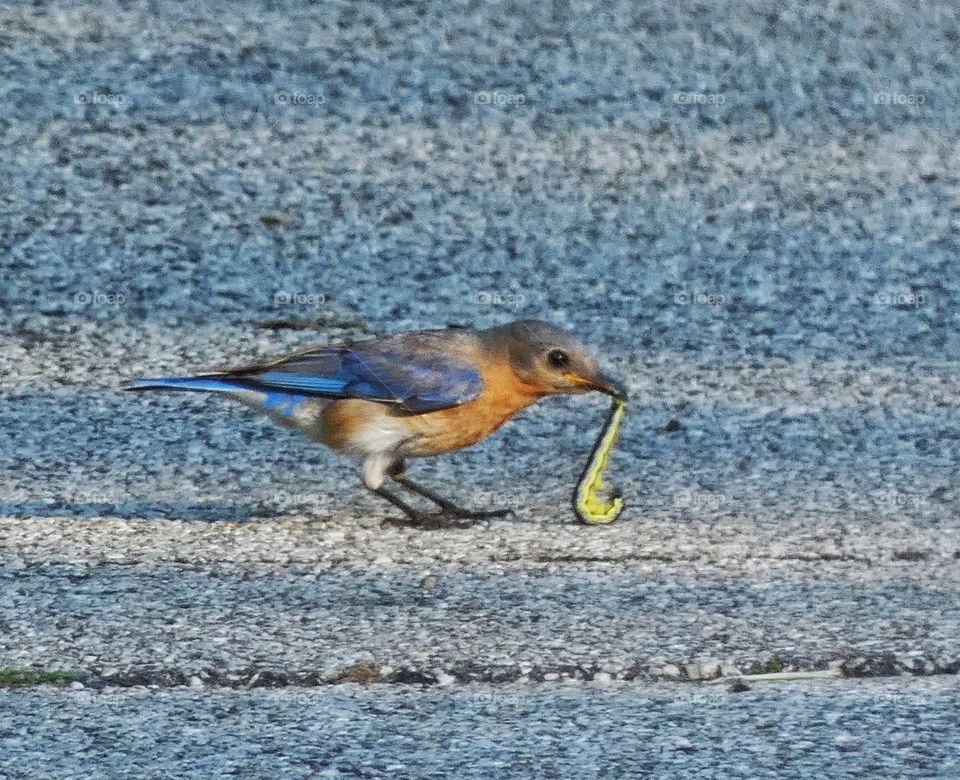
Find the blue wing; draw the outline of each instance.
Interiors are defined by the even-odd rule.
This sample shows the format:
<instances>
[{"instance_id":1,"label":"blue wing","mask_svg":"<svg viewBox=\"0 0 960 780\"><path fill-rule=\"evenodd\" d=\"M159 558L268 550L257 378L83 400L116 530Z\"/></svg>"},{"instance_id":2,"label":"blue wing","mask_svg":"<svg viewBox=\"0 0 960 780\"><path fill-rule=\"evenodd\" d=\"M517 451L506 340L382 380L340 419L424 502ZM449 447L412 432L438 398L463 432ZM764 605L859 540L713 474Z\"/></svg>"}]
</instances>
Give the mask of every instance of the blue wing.
<instances>
[{"instance_id":1,"label":"blue wing","mask_svg":"<svg viewBox=\"0 0 960 780\"><path fill-rule=\"evenodd\" d=\"M263 364L190 377L173 377L138 380L129 389L175 389L217 391L245 389L334 398L359 398L393 404L406 411L423 412L459 405L479 396L483 389L482 375L474 366L439 349L433 332L427 332L433 339L410 340L415 334L403 334L406 338L396 338L349 347L312 349Z\"/></svg>"},{"instance_id":2,"label":"blue wing","mask_svg":"<svg viewBox=\"0 0 960 780\"><path fill-rule=\"evenodd\" d=\"M313 351L296 356L244 377L262 387L311 395L344 398L358 398L396 404L411 412L421 412L458 405L475 398L482 392L483 382L479 371L471 365L442 355L387 349L344 349Z\"/></svg>"}]
</instances>

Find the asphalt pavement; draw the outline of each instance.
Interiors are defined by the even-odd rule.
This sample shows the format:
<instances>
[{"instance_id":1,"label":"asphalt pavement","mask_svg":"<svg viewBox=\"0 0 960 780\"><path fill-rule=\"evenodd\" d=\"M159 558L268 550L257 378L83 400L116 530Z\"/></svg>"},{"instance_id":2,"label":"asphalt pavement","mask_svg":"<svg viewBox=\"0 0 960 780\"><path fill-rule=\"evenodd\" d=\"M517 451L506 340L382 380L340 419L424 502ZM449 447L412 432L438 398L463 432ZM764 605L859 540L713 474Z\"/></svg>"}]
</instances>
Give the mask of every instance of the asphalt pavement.
<instances>
[{"instance_id":1,"label":"asphalt pavement","mask_svg":"<svg viewBox=\"0 0 960 780\"><path fill-rule=\"evenodd\" d=\"M328 776L955 776L960 619L960 417L958 136L960 10L943 0L908 9L896 3L550 3L527 8L515 3L166 3L69 2L0 5L0 608L0 773L9 777ZM393 511L362 490L356 466L227 402L194 396L130 396L119 389L125 379L265 358L301 346L446 324L489 325L530 316L580 333L632 393L611 473L628 506L612 527L582 527L570 511L570 494L606 412L605 398L555 399L538 404L476 448L410 467L414 477L466 505L513 507L516 519L442 531L395 526ZM741 693L713 678L784 671L821 673L816 679L755 683Z\"/></svg>"}]
</instances>

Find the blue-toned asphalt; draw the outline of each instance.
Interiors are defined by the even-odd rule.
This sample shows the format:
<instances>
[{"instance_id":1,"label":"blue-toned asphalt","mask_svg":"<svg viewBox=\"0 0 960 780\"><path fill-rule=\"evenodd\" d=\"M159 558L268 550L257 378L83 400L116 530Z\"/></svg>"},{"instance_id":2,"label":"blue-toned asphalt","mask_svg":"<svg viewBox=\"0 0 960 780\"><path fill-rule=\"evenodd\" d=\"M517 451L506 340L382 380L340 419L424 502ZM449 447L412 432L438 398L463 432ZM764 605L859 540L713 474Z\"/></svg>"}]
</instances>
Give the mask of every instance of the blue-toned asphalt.
<instances>
[{"instance_id":1,"label":"blue-toned asphalt","mask_svg":"<svg viewBox=\"0 0 960 780\"><path fill-rule=\"evenodd\" d=\"M545 4L119 3L99 1L0 6L0 251L0 668L65 669L83 679L84 689L27 687L0 692L0 774L11 777L316 776L908 776L956 775L960 547L956 474L960 453L960 213L957 203L960 10L946 0L915 9L896 3ZM629 508L613 528L576 526L568 501L607 404L601 397L546 401L473 450L410 468L413 476L465 504L515 506L517 521L451 532L380 527L392 512L361 490L356 467L231 405L195 396L137 397L118 391L123 380L249 361L307 345L451 323L486 326L527 316L575 329L630 386L632 401L611 469ZM842 669L848 679L757 685L742 694L689 682L692 676L777 669Z\"/></svg>"}]
</instances>

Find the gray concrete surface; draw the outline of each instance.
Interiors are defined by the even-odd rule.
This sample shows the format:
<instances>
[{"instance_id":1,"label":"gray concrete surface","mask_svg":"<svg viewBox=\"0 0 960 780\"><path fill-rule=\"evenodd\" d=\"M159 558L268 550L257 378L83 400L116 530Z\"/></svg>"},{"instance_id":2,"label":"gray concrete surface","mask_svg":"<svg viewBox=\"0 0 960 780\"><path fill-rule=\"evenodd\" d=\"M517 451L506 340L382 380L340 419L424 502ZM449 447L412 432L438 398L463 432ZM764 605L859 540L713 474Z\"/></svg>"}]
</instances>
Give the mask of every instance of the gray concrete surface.
<instances>
[{"instance_id":1,"label":"gray concrete surface","mask_svg":"<svg viewBox=\"0 0 960 780\"><path fill-rule=\"evenodd\" d=\"M351 685L328 689L287 689L258 693L239 691L130 690L0 693L0 770L12 777L290 777L568 778L675 777L952 777L957 775L956 681L939 678L921 681L841 682L761 687L734 694L723 688L573 684L549 684L530 689L514 686L466 686L423 691L399 686L383 691Z\"/></svg>"},{"instance_id":2,"label":"gray concrete surface","mask_svg":"<svg viewBox=\"0 0 960 780\"><path fill-rule=\"evenodd\" d=\"M957 775L948 746L955 742L960 543L958 538L960 211L957 198L960 10L945 0L912 10L887 0L860 4L654 3L451 4L74 2L0 5L0 574L0 670L69 670L86 687L4 689L2 771L11 776L208 775L235 773L303 775L334 768L367 776L534 773L550 776L652 772L675 775ZM606 405L590 398L542 403L477 448L413 468L416 476L466 503L515 506L518 520L445 533L383 526L392 513L362 491L355 467L235 407L196 397L129 397L116 389L124 378L267 356L310 343L448 323L487 325L530 315L578 330L627 382L634 396L612 467L629 509L610 529L575 525L567 502ZM779 685L738 694L690 685L691 678L775 669L842 669L844 681ZM513 704L474 711L474 696Z\"/></svg>"}]
</instances>

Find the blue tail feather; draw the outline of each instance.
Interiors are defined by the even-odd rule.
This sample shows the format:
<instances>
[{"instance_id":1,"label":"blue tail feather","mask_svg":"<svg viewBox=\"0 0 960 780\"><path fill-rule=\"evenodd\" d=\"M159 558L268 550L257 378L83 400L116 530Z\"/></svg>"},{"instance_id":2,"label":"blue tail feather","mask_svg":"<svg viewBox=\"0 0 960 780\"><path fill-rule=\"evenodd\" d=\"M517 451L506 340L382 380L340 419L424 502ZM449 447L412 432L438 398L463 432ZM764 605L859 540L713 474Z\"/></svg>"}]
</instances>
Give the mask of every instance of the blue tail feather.
<instances>
[{"instance_id":1,"label":"blue tail feather","mask_svg":"<svg viewBox=\"0 0 960 780\"><path fill-rule=\"evenodd\" d=\"M235 390L244 388L242 384L226 379L198 376L192 377L186 376L178 377L163 377L135 379L125 386L124 390L179 390L209 392L219 392Z\"/></svg>"},{"instance_id":2,"label":"blue tail feather","mask_svg":"<svg viewBox=\"0 0 960 780\"><path fill-rule=\"evenodd\" d=\"M280 371L266 371L256 376L257 381L268 387L303 392L310 394L331 395L337 395L344 392L349 382L341 377L331 377L291 373Z\"/></svg>"}]
</instances>

